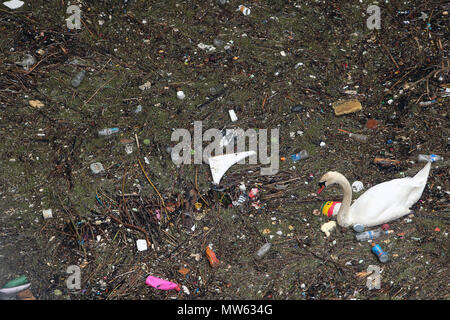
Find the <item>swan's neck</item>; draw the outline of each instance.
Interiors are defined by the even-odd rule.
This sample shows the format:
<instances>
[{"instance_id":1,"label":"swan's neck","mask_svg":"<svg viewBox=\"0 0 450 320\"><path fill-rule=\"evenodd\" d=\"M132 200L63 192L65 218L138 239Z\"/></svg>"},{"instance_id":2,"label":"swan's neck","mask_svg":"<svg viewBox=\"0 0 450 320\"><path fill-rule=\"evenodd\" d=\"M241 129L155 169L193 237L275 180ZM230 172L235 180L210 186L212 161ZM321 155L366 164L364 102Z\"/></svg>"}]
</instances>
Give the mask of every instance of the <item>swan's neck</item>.
<instances>
[{"instance_id":1,"label":"swan's neck","mask_svg":"<svg viewBox=\"0 0 450 320\"><path fill-rule=\"evenodd\" d=\"M338 173L335 180L337 184L338 184L342 187L344 194L341 206L337 214L337 218L339 225L343 226L344 227L348 227L350 223L350 209L352 197L352 190L351 186L349 182L343 175Z\"/></svg>"}]
</instances>

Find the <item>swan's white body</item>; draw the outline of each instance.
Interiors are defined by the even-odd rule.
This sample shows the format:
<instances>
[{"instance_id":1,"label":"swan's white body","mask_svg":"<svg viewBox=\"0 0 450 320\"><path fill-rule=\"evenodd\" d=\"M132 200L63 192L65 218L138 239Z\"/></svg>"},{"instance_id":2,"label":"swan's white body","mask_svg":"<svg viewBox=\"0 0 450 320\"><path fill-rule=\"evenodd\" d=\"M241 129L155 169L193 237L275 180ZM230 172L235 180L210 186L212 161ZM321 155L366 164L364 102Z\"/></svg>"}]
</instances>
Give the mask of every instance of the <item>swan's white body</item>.
<instances>
[{"instance_id":1,"label":"swan's white body","mask_svg":"<svg viewBox=\"0 0 450 320\"><path fill-rule=\"evenodd\" d=\"M361 224L367 227L379 225L399 218L409 213L411 206L419 200L426 185L431 165L430 161L413 177L409 177L391 180L374 186L361 195L351 206L352 190L348 181L342 174L335 172L329 172L322 177L321 181L325 182L325 186L336 183L342 186L344 190L344 197L340 208L337 214L337 220L339 225L343 227L348 227L357 224Z\"/></svg>"}]
</instances>

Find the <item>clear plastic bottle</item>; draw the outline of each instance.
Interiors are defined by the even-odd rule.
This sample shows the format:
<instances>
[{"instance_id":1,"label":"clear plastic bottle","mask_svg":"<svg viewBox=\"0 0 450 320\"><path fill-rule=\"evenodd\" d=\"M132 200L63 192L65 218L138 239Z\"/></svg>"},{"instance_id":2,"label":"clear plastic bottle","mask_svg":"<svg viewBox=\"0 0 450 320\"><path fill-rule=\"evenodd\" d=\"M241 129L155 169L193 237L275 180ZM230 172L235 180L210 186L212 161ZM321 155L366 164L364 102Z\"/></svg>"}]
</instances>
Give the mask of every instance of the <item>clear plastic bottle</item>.
<instances>
[{"instance_id":1,"label":"clear plastic bottle","mask_svg":"<svg viewBox=\"0 0 450 320\"><path fill-rule=\"evenodd\" d=\"M442 160L442 157L434 154L429 155L419 154L418 157L418 161L424 161L429 162L429 161L433 162L437 161Z\"/></svg>"},{"instance_id":2,"label":"clear plastic bottle","mask_svg":"<svg viewBox=\"0 0 450 320\"><path fill-rule=\"evenodd\" d=\"M256 259L260 259L269 251L271 247L271 243L266 243L256 252L255 257Z\"/></svg>"},{"instance_id":3,"label":"clear plastic bottle","mask_svg":"<svg viewBox=\"0 0 450 320\"><path fill-rule=\"evenodd\" d=\"M108 136L112 134L117 133L119 132L119 128L107 128L105 129L99 130L98 132L99 136Z\"/></svg>"},{"instance_id":4,"label":"clear plastic bottle","mask_svg":"<svg viewBox=\"0 0 450 320\"><path fill-rule=\"evenodd\" d=\"M300 151L299 153L291 155L291 157L294 162L299 160L308 158L309 156L308 152L305 150Z\"/></svg>"},{"instance_id":5,"label":"clear plastic bottle","mask_svg":"<svg viewBox=\"0 0 450 320\"><path fill-rule=\"evenodd\" d=\"M350 133L349 136L351 138L362 142L366 142L367 140L367 136L362 134L360 134Z\"/></svg>"},{"instance_id":6,"label":"clear plastic bottle","mask_svg":"<svg viewBox=\"0 0 450 320\"><path fill-rule=\"evenodd\" d=\"M388 234L392 233L392 230L389 230L385 231L381 229L377 229L375 230L370 230L356 234L355 236L357 241L363 241L372 240Z\"/></svg>"},{"instance_id":7,"label":"clear plastic bottle","mask_svg":"<svg viewBox=\"0 0 450 320\"><path fill-rule=\"evenodd\" d=\"M239 200L235 201L232 202L233 206L239 206L247 201L247 196L245 194L241 194L238 199Z\"/></svg>"},{"instance_id":8,"label":"clear plastic bottle","mask_svg":"<svg viewBox=\"0 0 450 320\"><path fill-rule=\"evenodd\" d=\"M36 63L36 58L34 56L27 54L26 55L26 56L22 61L17 63L17 64L22 66L26 72L32 66Z\"/></svg>"},{"instance_id":9,"label":"clear plastic bottle","mask_svg":"<svg viewBox=\"0 0 450 320\"><path fill-rule=\"evenodd\" d=\"M76 76L72 79L71 83L73 87L78 87L81 83L85 76L85 70L83 70L81 71L75 75Z\"/></svg>"}]
</instances>

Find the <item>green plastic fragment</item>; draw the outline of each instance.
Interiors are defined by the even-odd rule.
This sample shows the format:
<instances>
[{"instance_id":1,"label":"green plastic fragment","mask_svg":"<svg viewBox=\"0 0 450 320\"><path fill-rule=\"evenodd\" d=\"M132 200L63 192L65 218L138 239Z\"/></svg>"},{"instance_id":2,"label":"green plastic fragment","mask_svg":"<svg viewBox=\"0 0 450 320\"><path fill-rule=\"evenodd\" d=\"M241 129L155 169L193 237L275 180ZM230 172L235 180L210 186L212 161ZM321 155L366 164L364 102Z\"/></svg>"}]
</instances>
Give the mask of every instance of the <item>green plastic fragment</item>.
<instances>
[{"instance_id":1,"label":"green plastic fragment","mask_svg":"<svg viewBox=\"0 0 450 320\"><path fill-rule=\"evenodd\" d=\"M22 276L20 277L10 281L3 286L3 288L10 288L19 286L28 283L27 277L26 276Z\"/></svg>"}]
</instances>

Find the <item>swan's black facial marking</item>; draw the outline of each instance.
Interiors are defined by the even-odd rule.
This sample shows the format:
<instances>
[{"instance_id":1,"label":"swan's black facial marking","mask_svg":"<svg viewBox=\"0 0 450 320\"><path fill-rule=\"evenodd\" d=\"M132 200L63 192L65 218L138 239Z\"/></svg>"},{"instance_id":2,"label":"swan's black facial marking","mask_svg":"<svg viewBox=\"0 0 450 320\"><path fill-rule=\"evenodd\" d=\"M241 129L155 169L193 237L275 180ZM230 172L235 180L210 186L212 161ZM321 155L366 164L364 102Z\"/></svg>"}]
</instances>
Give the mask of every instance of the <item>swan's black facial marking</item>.
<instances>
[{"instance_id":1,"label":"swan's black facial marking","mask_svg":"<svg viewBox=\"0 0 450 320\"><path fill-rule=\"evenodd\" d=\"M320 183L319 181L319 191L318 189L317 194L319 194L323 191L326 186L325 181L321 181Z\"/></svg>"}]
</instances>

